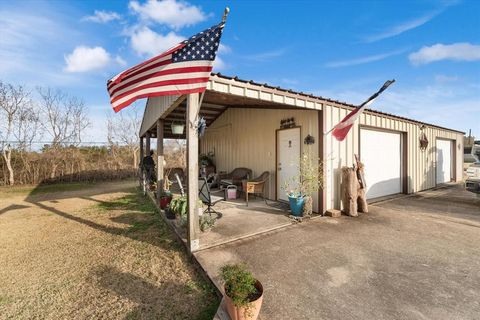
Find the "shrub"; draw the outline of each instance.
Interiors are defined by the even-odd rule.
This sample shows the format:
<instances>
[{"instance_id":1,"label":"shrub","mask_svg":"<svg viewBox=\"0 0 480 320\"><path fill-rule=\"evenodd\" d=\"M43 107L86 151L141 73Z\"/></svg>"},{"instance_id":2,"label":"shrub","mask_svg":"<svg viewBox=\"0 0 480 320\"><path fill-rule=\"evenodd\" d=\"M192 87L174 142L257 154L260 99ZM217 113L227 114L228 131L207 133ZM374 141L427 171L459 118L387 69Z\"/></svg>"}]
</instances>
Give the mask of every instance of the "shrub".
<instances>
[{"instance_id":1,"label":"shrub","mask_svg":"<svg viewBox=\"0 0 480 320\"><path fill-rule=\"evenodd\" d=\"M246 307L252 301L256 300L259 296L259 292L255 286L256 280L251 272L247 270L245 265L241 264L234 264L232 265L226 265L221 268L220 274L225 284L225 292L228 297L232 299L233 303L236 307Z\"/></svg>"}]
</instances>

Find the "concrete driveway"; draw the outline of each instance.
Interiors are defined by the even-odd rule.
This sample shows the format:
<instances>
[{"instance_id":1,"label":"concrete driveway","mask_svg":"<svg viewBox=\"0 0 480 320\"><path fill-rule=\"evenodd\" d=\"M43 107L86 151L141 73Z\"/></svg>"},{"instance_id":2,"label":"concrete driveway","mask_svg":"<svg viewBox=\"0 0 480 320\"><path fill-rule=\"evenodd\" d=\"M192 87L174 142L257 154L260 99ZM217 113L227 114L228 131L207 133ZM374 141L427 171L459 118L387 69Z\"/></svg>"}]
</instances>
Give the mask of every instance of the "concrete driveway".
<instances>
[{"instance_id":1,"label":"concrete driveway","mask_svg":"<svg viewBox=\"0 0 480 320\"><path fill-rule=\"evenodd\" d=\"M263 319L480 319L480 199L456 185L371 205L371 213L355 218L323 218L297 225L291 226L269 234L196 253L196 257L219 287L218 270L224 263L245 262L263 283L265 290L264 303L261 313Z\"/></svg>"}]
</instances>

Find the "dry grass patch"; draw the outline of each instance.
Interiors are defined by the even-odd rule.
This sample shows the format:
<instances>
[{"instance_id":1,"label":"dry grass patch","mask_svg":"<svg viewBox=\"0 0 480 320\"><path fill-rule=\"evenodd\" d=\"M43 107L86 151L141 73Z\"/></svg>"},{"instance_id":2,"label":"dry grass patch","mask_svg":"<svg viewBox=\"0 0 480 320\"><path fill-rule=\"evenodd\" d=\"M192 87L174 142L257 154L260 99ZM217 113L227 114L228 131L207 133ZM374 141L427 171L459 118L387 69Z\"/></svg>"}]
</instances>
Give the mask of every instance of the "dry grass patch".
<instances>
[{"instance_id":1,"label":"dry grass patch","mask_svg":"<svg viewBox=\"0 0 480 320\"><path fill-rule=\"evenodd\" d=\"M103 194L78 201L80 207L75 207L75 190L67 199L63 193L61 199L56 200L50 194L47 201L38 202L18 212L10 211L0 216L0 319L212 319L219 303L213 289L199 274L151 203L133 188L127 192Z\"/></svg>"}]
</instances>

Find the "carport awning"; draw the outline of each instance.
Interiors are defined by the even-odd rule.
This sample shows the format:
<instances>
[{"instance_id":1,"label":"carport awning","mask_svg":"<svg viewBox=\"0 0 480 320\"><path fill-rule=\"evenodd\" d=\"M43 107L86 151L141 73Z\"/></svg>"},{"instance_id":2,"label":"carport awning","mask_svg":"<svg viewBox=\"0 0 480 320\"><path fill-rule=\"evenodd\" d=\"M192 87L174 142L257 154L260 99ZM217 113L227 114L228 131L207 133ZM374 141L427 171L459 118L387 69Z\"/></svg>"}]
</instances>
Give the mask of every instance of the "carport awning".
<instances>
[{"instance_id":1,"label":"carport awning","mask_svg":"<svg viewBox=\"0 0 480 320\"><path fill-rule=\"evenodd\" d=\"M199 116L204 118L208 127L224 112L229 108L255 108L278 109L292 109L292 106L258 99L216 92L208 90L205 93L200 110ZM181 124L186 125L186 112L187 108L185 99L180 98L176 106L172 101L172 106L168 107L160 106L156 106L155 104L147 105L147 108L162 108L166 111L157 117L164 119L164 138L169 139L185 139L185 133L182 135L173 134L171 128L172 123ZM156 137L156 119L149 130L144 132L150 132L151 137ZM145 115L156 112L147 110Z\"/></svg>"}]
</instances>

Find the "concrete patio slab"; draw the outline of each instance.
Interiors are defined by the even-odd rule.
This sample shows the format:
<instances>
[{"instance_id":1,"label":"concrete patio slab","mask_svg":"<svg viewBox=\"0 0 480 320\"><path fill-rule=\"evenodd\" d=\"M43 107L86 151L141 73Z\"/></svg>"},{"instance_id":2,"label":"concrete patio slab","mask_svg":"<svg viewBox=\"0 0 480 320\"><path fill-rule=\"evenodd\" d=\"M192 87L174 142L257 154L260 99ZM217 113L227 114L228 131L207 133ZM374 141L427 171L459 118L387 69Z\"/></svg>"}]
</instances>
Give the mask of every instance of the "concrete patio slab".
<instances>
[{"instance_id":1,"label":"concrete patio slab","mask_svg":"<svg viewBox=\"0 0 480 320\"><path fill-rule=\"evenodd\" d=\"M267 205L263 200L256 200L250 201L248 208L244 200L238 199L236 200L224 201L215 205L214 208L221 213L221 216L216 222L213 228L209 231L200 234L200 250L208 248L267 232L290 225L294 222L288 217L288 213L285 206L278 206L278 204Z\"/></svg>"},{"instance_id":2,"label":"concrete patio slab","mask_svg":"<svg viewBox=\"0 0 480 320\"><path fill-rule=\"evenodd\" d=\"M195 253L197 259L220 290L222 286L218 277L218 269L226 263L239 262L245 263L262 283L265 289L264 304L260 315L262 319L478 319L480 307L480 226L476 225L480 210L480 205L475 195L467 193L458 186L444 188L423 193L410 197L375 204L371 206L371 213L358 217L322 218L280 229L274 232ZM446 206L444 199L447 195L450 203Z\"/></svg>"}]
</instances>

